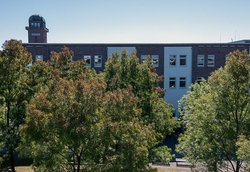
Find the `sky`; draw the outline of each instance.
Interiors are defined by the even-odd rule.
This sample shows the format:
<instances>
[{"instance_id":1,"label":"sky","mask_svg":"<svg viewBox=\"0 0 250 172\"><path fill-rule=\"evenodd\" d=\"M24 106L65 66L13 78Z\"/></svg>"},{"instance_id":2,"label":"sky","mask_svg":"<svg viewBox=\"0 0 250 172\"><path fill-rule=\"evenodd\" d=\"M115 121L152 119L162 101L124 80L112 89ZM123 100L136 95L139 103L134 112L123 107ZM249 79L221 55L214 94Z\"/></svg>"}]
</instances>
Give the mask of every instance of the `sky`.
<instances>
[{"instance_id":1,"label":"sky","mask_svg":"<svg viewBox=\"0 0 250 172\"><path fill-rule=\"evenodd\" d=\"M48 38L48 43L212 43L229 42L233 40L250 39L250 0L0 0L0 46L5 40L14 39L22 40L24 42L28 42L28 34L24 27L28 25L28 18L35 13L45 18L47 27L49 29Z\"/></svg>"}]
</instances>

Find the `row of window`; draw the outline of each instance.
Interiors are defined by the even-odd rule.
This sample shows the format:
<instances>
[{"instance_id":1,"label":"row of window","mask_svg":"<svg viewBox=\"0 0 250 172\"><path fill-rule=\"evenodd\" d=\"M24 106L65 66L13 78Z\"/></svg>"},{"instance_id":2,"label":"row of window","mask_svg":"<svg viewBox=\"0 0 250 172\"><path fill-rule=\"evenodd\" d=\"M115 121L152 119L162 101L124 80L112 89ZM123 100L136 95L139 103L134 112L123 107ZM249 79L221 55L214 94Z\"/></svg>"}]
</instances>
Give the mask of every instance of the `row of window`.
<instances>
[{"instance_id":1,"label":"row of window","mask_svg":"<svg viewBox=\"0 0 250 172\"><path fill-rule=\"evenodd\" d=\"M94 55L94 67L102 67L102 56L100 55ZM83 55L83 60L85 60L86 64L87 67L91 67L91 56L89 55L85 55L84 57ZM36 61L43 61L43 55L36 55L35 58Z\"/></svg>"},{"instance_id":2,"label":"row of window","mask_svg":"<svg viewBox=\"0 0 250 172\"><path fill-rule=\"evenodd\" d=\"M100 55L94 55L94 67L102 67L102 56ZM87 67L91 67L91 56L89 55L85 55L84 57L83 55L83 60L85 60L86 64Z\"/></svg>"},{"instance_id":3,"label":"row of window","mask_svg":"<svg viewBox=\"0 0 250 172\"><path fill-rule=\"evenodd\" d=\"M204 67L205 65L205 55L198 55L197 58L197 66L200 67ZM207 66L210 67L214 67L215 65L215 55L208 55L207 58Z\"/></svg>"},{"instance_id":4,"label":"row of window","mask_svg":"<svg viewBox=\"0 0 250 172\"><path fill-rule=\"evenodd\" d=\"M169 88L176 88L177 87L176 82L176 77L170 77L169 80ZM186 88L186 77L180 77L179 80L179 88Z\"/></svg>"},{"instance_id":5,"label":"row of window","mask_svg":"<svg viewBox=\"0 0 250 172\"><path fill-rule=\"evenodd\" d=\"M172 66L176 66L177 64L177 55L170 55L169 60L169 65ZM180 55L179 58L179 65L181 66L185 66L186 64L186 57L188 56L184 55Z\"/></svg>"},{"instance_id":6,"label":"row of window","mask_svg":"<svg viewBox=\"0 0 250 172\"><path fill-rule=\"evenodd\" d=\"M31 25L31 27L35 27L40 28L40 23L32 22Z\"/></svg>"},{"instance_id":7,"label":"row of window","mask_svg":"<svg viewBox=\"0 0 250 172\"><path fill-rule=\"evenodd\" d=\"M143 63L149 56L150 58L151 56L152 62L153 67L159 67L159 55L141 55L141 63Z\"/></svg>"},{"instance_id":8,"label":"row of window","mask_svg":"<svg viewBox=\"0 0 250 172\"><path fill-rule=\"evenodd\" d=\"M94 67L102 67L102 56L100 55L94 55ZM207 58L207 66L210 67L214 67L215 65L215 55L208 55ZM198 55L197 58L197 66L200 67L204 67L205 65L205 56L203 55ZM152 59L152 63L154 67L159 67L159 55L150 55L150 56ZM170 55L169 61L169 65L172 66L176 66L177 64L177 55ZM181 66L185 66L186 64L186 55L180 55L179 58L179 65ZM85 55L84 57L83 55L83 60L87 61L86 62L86 66L92 67L91 66L91 56L89 55ZM35 55L36 61L40 61L43 60L43 55ZM141 55L141 62L143 63L149 55Z\"/></svg>"}]
</instances>

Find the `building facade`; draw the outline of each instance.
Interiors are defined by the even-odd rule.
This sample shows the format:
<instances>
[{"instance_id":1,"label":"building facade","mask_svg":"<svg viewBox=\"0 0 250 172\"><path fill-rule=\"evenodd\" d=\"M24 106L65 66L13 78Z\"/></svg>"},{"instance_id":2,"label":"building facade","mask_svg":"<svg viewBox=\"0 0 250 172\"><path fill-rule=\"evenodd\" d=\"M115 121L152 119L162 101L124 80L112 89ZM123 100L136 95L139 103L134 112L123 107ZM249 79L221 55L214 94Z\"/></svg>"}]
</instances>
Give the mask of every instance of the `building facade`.
<instances>
[{"instance_id":1,"label":"building facade","mask_svg":"<svg viewBox=\"0 0 250 172\"><path fill-rule=\"evenodd\" d=\"M178 116L178 101L187 91L190 85L202 79L202 78L207 79L212 72L224 65L229 53L235 50L247 50L249 53L250 41L243 41L228 43L207 43L198 44L200 43L170 44L95 44L83 44L61 43L47 43L47 32L49 31L46 27L46 23L43 17L38 15L34 15L29 18L29 24L26 28L28 31L28 43L23 44L32 55L34 61L45 60L49 60L51 51L60 51L65 46L74 52L73 60L82 59L86 61L86 65L94 69L98 72L103 71L106 60L114 53L121 53L124 49L130 54L134 49L136 51L141 63L149 54L152 58L153 64L158 74L164 76L164 82L159 85L164 88L166 92L165 99L174 106L176 116Z\"/></svg>"}]
</instances>

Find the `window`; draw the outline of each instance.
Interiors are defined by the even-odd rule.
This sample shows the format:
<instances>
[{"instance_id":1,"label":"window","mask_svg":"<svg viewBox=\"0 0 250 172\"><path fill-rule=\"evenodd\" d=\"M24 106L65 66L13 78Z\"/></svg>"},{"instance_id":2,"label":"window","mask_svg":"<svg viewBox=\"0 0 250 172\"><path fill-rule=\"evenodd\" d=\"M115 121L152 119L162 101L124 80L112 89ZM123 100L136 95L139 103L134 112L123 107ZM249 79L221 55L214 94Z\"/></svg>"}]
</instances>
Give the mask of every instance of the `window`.
<instances>
[{"instance_id":1,"label":"window","mask_svg":"<svg viewBox=\"0 0 250 172\"><path fill-rule=\"evenodd\" d=\"M141 63L145 63L144 62L148 56L149 55L141 55Z\"/></svg>"},{"instance_id":2,"label":"window","mask_svg":"<svg viewBox=\"0 0 250 172\"><path fill-rule=\"evenodd\" d=\"M197 58L197 66L200 67L204 67L204 55L198 55Z\"/></svg>"},{"instance_id":3,"label":"window","mask_svg":"<svg viewBox=\"0 0 250 172\"><path fill-rule=\"evenodd\" d=\"M91 67L91 56L90 55L86 55L84 56L84 60L86 63L86 67Z\"/></svg>"},{"instance_id":4,"label":"window","mask_svg":"<svg viewBox=\"0 0 250 172\"><path fill-rule=\"evenodd\" d=\"M202 77L197 77L195 82L199 84L199 83L203 81L205 79Z\"/></svg>"},{"instance_id":5,"label":"window","mask_svg":"<svg viewBox=\"0 0 250 172\"><path fill-rule=\"evenodd\" d=\"M225 61L227 61L229 59L229 55L228 53L225 57Z\"/></svg>"},{"instance_id":6,"label":"window","mask_svg":"<svg viewBox=\"0 0 250 172\"><path fill-rule=\"evenodd\" d=\"M215 55L208 55L207 66L210 67L214 67L215 65Z\"/></svg>"},{"instance_id":7,"label":"window","mask_svg":"<svg viewBox=\"0 0 250 172\"><path fill-rule=\"evenodd\" d=\"M186 55L180 55L180 66L182 66L186 65Z\"/></svg>"},{"instance_id":8,"label":"window","mask_svg":"<svg viewBox=\"0 0 250 172\"><path fill-rule=\"evenodd\" d=\"M29 68L32 67L32 62L31 62L25 66L27 67L25 68Z\"/></svg>"},{"instance_id":9,"label":"window","mask_svg":"<svg viewBox=\"0 0 250 172\"><path fill-rule=\"evenodd\" d=\"M186 86L186 78L184 77L180 77L179 82L179 87L181 88L185 88Z\"/></svg>"},{"instance_id":10,"label":"window","mask_svg":"<svg viewBox=\"0 0 250 172\"><path fill-rule=\"evenodd\" d=\"M35 61L43 61L43 55L36 55L35 57Z\"/></svg>"},{"instance_id":11,"label":"window","mask_svg":"<svg viewBox=\"0 0 250 172\"><path fill-rule=\"evenodd\" d=\"M169 80L169 88L175 88L176 86L176 78L174 77L170 77Z\"/></svg>"},{"instance_id":12,"label":"window","mask_svg":"<svg viewBox=\"0 0 250 172\"><path fill-rule=\"evenodd\" d=\"M102 67L102 56L100 55L95 55L94 58L94 67Z\"/></svg>"},{"instance_id":13,"label":"window","mask_svg":"<svg viewBox=\"0 0 250 172\"><path fill-rule=\"evenodd\" d=\"M170 59L169 64L172 65L176 65L176 55L170 55Z\"/></svg>"},{"instance_id":14,"label":"window","mask_svg":"<svg viewBox=\"0 0 250 172\"><path fill-rule=\"evenodd\" d=\"M30 35L35 36L40 36L40 33L33 33Z\"/></svg>"},{"instance_id":15,"label":"window","mask_svg":"<svg viewBox=\"0 0 250 172\"><path fill-rule=\"evenodd\" d=\"M143 63L147 58L151 58L152 59L152 63L153 67L159 67L159 55L141 55L141 63Z\"/></svg>"},{"instance_id":16,"label":"window","mask_svg":"<svg viewBox=\"0 0 250 172\"><path fill-rule=\"evenodd\" d=\"M153 67L159 67L159 55L152 55L152 61Z\"/></svg>"}]
</instances>

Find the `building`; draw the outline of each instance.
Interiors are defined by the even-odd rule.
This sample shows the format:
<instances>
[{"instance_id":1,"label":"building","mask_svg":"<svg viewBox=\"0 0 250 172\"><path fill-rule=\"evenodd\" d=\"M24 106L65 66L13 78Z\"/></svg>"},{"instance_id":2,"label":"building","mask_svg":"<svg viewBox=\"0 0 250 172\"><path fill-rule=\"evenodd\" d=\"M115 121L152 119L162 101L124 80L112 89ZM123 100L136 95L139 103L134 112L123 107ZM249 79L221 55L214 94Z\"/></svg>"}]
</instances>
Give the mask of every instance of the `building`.
<instances>
[{"instance_id":1,"label":"building","mask_svg":"<svg viewBox=\"0 0 250 172\"><path fill-rule=\"evenodd\" d=\"M165 99L174 106L176 115L178 115L177 109L178 107L178 101L187 91L191 84L202 79L202 78L207 79L211 72L224 65L229 53L236 49L249 51L250 41L246 40L229 43L206 43L198 44L200 43L156 44L109 44L83 44L61 43L47 43L47 32L49 31L46 27L46 23L43 17L38 15L34 15L29 18L29 24L26 28L28 31L28 43L22 44L32 53L33 61L45 60L49 60L51 51L60 51L65 46L72 50L74 54L73 60L81 59L85 60L88 66L93 68L98 72L104 70L104 65L108 58L115 52L120 53L125 49L130 53L135 49L141 62L147 55L151 55L154 63L154 66L158 74L164 76L164 81L161 85L166 91Z\"/></svg>"}]
</instances>

